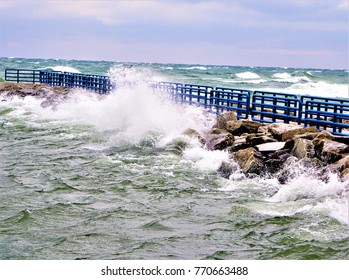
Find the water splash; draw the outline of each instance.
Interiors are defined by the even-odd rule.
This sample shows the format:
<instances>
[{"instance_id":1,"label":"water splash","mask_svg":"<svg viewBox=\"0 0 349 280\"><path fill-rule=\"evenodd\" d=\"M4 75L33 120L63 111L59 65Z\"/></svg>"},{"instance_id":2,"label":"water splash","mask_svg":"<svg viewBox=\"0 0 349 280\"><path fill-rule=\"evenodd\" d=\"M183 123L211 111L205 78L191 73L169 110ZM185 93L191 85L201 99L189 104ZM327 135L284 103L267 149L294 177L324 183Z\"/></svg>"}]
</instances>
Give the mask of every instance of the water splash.
<instances>
[{"instance_id":1,"label":"water splash","mask_svg":"<svg viewBox=\"0 0 349 280\"><path fill-rule=\"evenodd\" d=\"M132 143L137 143L149 135L149 132L155 132L161 135L157 140L173 138L183 133L188 128L194 128L201 131L209 127L212 120L212 116L205 115L202 108L191 106L185 106L173 103L168 94L154 92L149 85L157 80L164 80L157 73L153 73L150 69L139 67L127 67L119 65L110 69L109 74L112 80L117 86L115 91L108 95L102 96L80 90L68 99L57 106L54 112L47 113L47 118L49 116L62 119L69 119L76 122L94 126L99 131L115 131L116 136Z\"/></svg>"},{"instance_id":2,"label":"water splash","mask_svg":"<svg viewBox=\"0 0 349 280\"><path fill-rule=\"evenodd\" d=\"M306 174L301 174L300 176L295 178L286 184L281 186L277 193L269 200L272 202L281 202L292 201L302 199L308 199L319 198L333 195L337 195L342 193L347 189L347 184L343 182L339 181L337 174L330 174L328 181L324 181Z\"/></svg>"}]
</instances>

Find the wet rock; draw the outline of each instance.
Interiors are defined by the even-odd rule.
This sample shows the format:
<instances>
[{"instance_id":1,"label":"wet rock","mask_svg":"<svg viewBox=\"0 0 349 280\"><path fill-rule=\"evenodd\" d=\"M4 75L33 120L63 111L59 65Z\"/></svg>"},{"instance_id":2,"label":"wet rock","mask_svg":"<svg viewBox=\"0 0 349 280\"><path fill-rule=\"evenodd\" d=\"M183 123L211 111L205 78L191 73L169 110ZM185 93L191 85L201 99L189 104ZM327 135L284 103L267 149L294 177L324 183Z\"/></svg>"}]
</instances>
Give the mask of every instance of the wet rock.
<instances>
[{"instance_id":1,"label":"wet rock","mask_svg":"<svg viewBox=\"0 0 349 280\"><path fill-rule=\"evenodd\" d=\"M276 173L276 177L281 184L285 184L291 180L296 178L301 174L307 173L308 177L317 178L325 181L328 179L328 175L325 171L323 173L324 163L316 158L304 158L300 160L294 156L289 156L282 166L282 167L278 173Z\"/></svg>"},{"instance_id":2,"label":"wet rock","mask_svg":"<svg viewBox=\"0 0 349 280\"><path fill-rule=\"evenodd\" d=\"M314 146L311 140L310 140L303 138L298 138L294 140L293 150L290 152L299 159L307 158L311 158L315 156L315 153Z\"/></svg>"},{"instance_id":3,"label":"wet rock","mask_svg":"<svg viewBox=\"0 0 349 280\"><path fill-rule=\"evenodd\" d=\"M257 133L259 127L264 126L264 124L255 121L245 120L240 120L236 121L228 121L227 124L227 131L233 134L238 136L243 134L246 133Z\"/></svg>"},{"instance_id":4,"label":"wet rock","mask_svg":"<svg viewBox=\"0 0 349 280\"><path fill-rule=\"evenodd\" d=\"M206 146L208 150L223 150L232 145L233 145L234 141L234 136L231 134L225 131L224 130L219 133L217 133L219 131L215 130L214 131L212 131L216 133L210 133L212 134L207 135L206 140Z\"/></svg>"},{"instance_id":5,"label":"wet rock","mask_svg":"<svg viewBox=\"0 0 349 280\"><path fill-rule=\"evenodd\" d=\"M349 155L346 155L346 156L334 164L340 172L344 171L344 170L349 168Z\"/></svg>"},{"instance_id":6,"label":"wet rock","mask_svg":"<svg viewBox=\"0 0 349 280\"><path fill-rule=\"evenodd\" d=\"M258 134L267 135L271 135L271 133L269 133L269 126L267 125L262 125L264 126L260 126L257 131Z\"/></svg>"},{"instance_id":7,"label":"wet rock","mask_svg":"<svg viewBox=\"0 0 349 280\"><path fill-rule=\"evenodd\" d=\"M333 163L343 158L343 154L348 153L349 153L349 146L345 144L330 140L325 138L319 141L312 142L316 144L314 144L316 154L318 158L327 163Z\"/></svg>"},{"instance_id":8,"label":"wet rock","mask_svg":"<svg viewBox=\"0 0 349 280\"><path fill-rule=\"evenodd\" d=\"M0 84L0 94L4 94L12 96L13 95L18 95L22 97L30 96L43 97L48 97L49 94L53 97L51 98L59 97L61 97L60 98L68 93L72 92L73 90L62 87L57 87L59 86L52 87L48 85L42 84L17 83L12 83L6 82Z\"/></svg>"},{"instance_id":9,"label":"wet rock","mask_svg":"<svg viewBox=\"0 0 349 280\"><path fill-rule=\"evenodd\" d=\"M344 170L349 170L349 155L346 155L346 156L339 160L333 164L327 165L326 167L326 171L339 174L342 178L343 172L345 173L348 172Z\"/></svg>"},{"instance_id":10,"label":"wet rock","mask_svg":"<svg viewBox=\"0 0 349 280\"><path fill-rule=\"evenodd\" d=\"M309 133L313 133L318 131L315 127L311 127L305 128L301 125L296 124L277 123L269 125L269 131L273 136L276 139L280 141L286 141L293 138L293 137L297 135L304 134L307 132Z\"/></svg>"},{"instance_id":11,"label":"wet rock","mask_svg":"<svg viewBox=\"0 0 349 280\"><path fill-rule=\"evenodd\" d=\"M294 157L295 156L291 156L286 159L286 161L281 165L281 169L276 175L276 176L280 184L284 184L288 182L289 180L293 179L296 175L296 170L295 166L298 161L299 161L298 158Z\"/></svg>"},{"instance_id":12,"label":"wet rock","mask_svg":"<svg viewBox=\"0 0 349 280\"><path fill-rule=\"evenodd\" d=\"M248 148L252 145L250 145L247 143L246 136L234 136L234 141L233 145L228 148L229 152L232 153L233 153L240 150Z\"/></svg>"},{"instance_id":13,"label":"wet rock","mask_svg":"<svg viewBox=\"0 0 349 280\"><path fill-rule=\"evenodd\" d=\"M230 162L224 161L223 161L217 171L219 175L223 177L224 178L228 179L233 172L237 171L237 165Z\"/></svg>"},{"instance_id":14,"label":"wet rock","mask_svg":"<svg viewBox=\"0 0 349 280\"><path fill-rule=\"evenodd\" d=\"M336 137L335 136L327 131L323 131L319 133L318 133L317 137L313 140L313 144L316 145L322 140L324 139L328 139L332 140Z\"/></svg>"},{"instance_id":15,"label":"wet rock","mask_svg":"<svg viewBox=\"0 0 349 280\"><path fill-rule=\"evenodd\" d=\"M343 182L348 182L349 184L349 168L344 169L340 174L340 177Z\"/></svg>"},{"instance_id":16,"label":"wet rock","mask_svg":"<svg viewBox=\"0 0 349 280\"><path fill-rule=\"evenodd\" d=\"M22 89L24 90L20 89L22 90L18 90L18 92L22 97L29 96L34 96L39 95L37 91L33 89Z\"/></svg>"},{"instance_id":17,"label":"wet rock","mask_svg":"<svg viewBox=\"0 0 349 280\"><path fill-rule=\"evenodd\" d=\"M273 174L280 170L283 162L279 159L269 159L265 161L266 166L266 170L269 171L267 172Z\"/></svg>"},{"instance_id":18,"label":"wet rock","mask_svg":"<svg viewBox=\"0 0 349 280\"><path fill-rule=\"evenodd\" d=\"M270 154L269 157L269 158L274 159L282 159L284 163L288 157L292 156L289 150L287 149L281 149L277 151L274 151L276 152Z\"/></svg>"},{"instance_id":19,"label":"wet rock","mask_svg":"<svg viewBox=\"0 0 349 280\"><path fill-rule=\"evenodd\" d=\"M198 140L201 144L205 144L205 140L200 134L200 133L193 129L190 128L186 130L182 134L192 138L198 139Z\"/></svg>"},{"instance_id":20,"label":"wet rock","mask_svg":"<svg viewBox=\"0 0 349 280\"><path fill-rule=\"evenodd\" d=\"M349 137L347 136L334 136L333 140L337 142L342 143L348 145L349 145Z\"/></svg>"},{"instance_id":21,"label":"wet rock","mask_svg":"<svg viewBox=\"0 0 349 280\"><path fill-rule=\"evenodd\" d=\"M277 140L271 137L266 135L263 135L261 136L247 137L247 143L251 145L252 146L254 146L266 143L277 142Z\"/></svg>"},{"instance_id":22,"label":"wet rock","mask_svg":"<svg viewBox=\"0 0 349 280\"><path fill-rule=\"evenodd\" d=\"M235 112L229 111L231 112L226 112L222 114L217 116L215 126L214 124L213 128L224 129L226 130L227 128L227 122L230 121L236 121L238 120Z\"/></svg>"},{"instance_id":23,"label":"wet rock","mask_svg":"<svg viewBox=\"0 0 349 280\"><path fill-rule=\"evenodd\" d=\"M265 166L263 160L263 155L258 151L251 147L246 149L240 150L234 153L234 157L237 162L242 170L244 174L248 175L249 174L255 174L259 175L265 172Z\"/></svg>"},{"instance_id":24,"label":"wet rock","mask_svg":"<svg viewBox=\"0 0 349 280\"><path fill-rule=\"evenodd\" d=\"M287 149L281 149L269 154L268 153L268 158L265 162L268 172L273 174L277 172L281 169L288 158L292 157L289 150Z\"/></svg>"}]
</instances>

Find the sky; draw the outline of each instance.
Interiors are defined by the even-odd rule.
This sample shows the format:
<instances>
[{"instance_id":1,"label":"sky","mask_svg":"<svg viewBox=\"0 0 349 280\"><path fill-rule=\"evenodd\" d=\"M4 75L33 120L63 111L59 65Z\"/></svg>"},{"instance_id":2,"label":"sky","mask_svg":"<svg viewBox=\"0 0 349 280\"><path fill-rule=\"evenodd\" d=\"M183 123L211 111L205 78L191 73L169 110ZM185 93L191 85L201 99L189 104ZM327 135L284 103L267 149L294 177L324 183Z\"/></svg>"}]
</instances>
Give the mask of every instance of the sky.
<instances>
[{"instance_id":1,"label":"sky","mask_svg":"<svg viewBox=\"0 0 349 280\"><path fill-rule=\"evenodd\" d=\"M344 69L349 69L348 12L349 0L161 0L111 0L107 1L81 0L0 0L0 57L49 58L87 60L100 60L130 62L145 62L250 66L263 66Z\"/></svg>"}]
</instances>

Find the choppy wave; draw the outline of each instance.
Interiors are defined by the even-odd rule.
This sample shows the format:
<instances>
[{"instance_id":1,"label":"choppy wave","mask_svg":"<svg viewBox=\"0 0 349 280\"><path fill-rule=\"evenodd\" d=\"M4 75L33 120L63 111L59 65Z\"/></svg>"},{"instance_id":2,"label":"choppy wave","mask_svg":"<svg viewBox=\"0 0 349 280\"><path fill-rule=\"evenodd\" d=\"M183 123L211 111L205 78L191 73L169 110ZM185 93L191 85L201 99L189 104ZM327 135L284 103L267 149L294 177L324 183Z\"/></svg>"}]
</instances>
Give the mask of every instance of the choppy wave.
<instances>
[{"instance_id":1,"label":"choppy wave","mask_svg":"<svg viewBox=\"0 0 349 280\"><path fill-rule=\"evenodd\" d=\"M273 78L275 78L275 81L283 83L294 83L307 82L311 82L312 80L307 76L299 76L291 75L290 73L282 72L284 73L279 73L273 74Z\"/></svg>"},{"instance_id":2,"label":"choppy wave","mask_svg":"<svg viewBox=\"0 0 349 280\"><path fill-rule=\"evenodd\" d=\"M247 80L260 79L260 76L257 74L253 72L243 72L235 74L238 78Z\"/></svg>"},{"instance_id":3,"label":"choppy wave","mask_svg":"<svg viewBox=\"0 0 349 280\"><path fill-rule=\"evenodd\" d=\"M50 66L43 69L48 70L49 70L65 72L78 73L82 73L79 70L73 67L69 66L65 66L61 65L63 66Z\"/></svg>"},{"instance_id":4,"label":"choppy wave","mask_svg":"<svg viewBox=\"0 0 349 280\"><path fill-rule=\"evenodd\" d=\"M333 84L321 81L317 82L299 83L296 83L285 89L287 92L292 93L303 95L309 95L326 97L330 97L349 98L349 86L344 84Z\"/></svg>"},{"instance_id":5,"label":"choppy wave","mask_svg":"<svg viewBox=\"0 0 349 280\"><path fill-rule=\"evenodd\" d=\"M300 173L282 186L275 178L246 178L226 151L207 151L197 140L181 134L187 128L193 128L203 133L213 125L215 115L207 115L201 107L174 105L167 96L154 93L147 85L149 81L173 80L172 72L179 68L155 71L150 67L136 65L130 68L117 65L107 72L120 87L109 96L101 96L79 89L53 109L41 106L42 100L32 97L7 99L0 103L0 154L3 167L0 172L1 194L1 236L13 241L0 252L0 258L58 258L62 259L85 258L91 259L186 258L266 259L271 258L348 258L348 192L348 182L340 182L334 174L325 182L315 177L311 170L294 170ZM333 90L333 94L344 93L345 85L326 83L300 73L295 76L288 69L266 74L253 69L259 78L237 78L235 68L224 67L224 75L213 76L214 82L245 82L247 88L254 81L266 80L266 84L277 79L284 80L305 76L313 81L300 81L286 88L275 90L305 94L307 89L314 89L313 95L321 89ZM222 161L230 162L237 169L228 179L221 178L216 172ZM312 250L306 252L304 243ZM33 238L35 232L41 233Z\"/></svg>"},{"instance_id":6,"label":"choppy wave","mask_svg":"<svg viewBox=\"0 0 349 280\"><path fill-rule=\"evenodd\" d=\"M203 66L191 66L189 67L180 67L180 69L189 70L201 70L203 71L208 69L207 67Z\"/></svg>"}]
</instances>

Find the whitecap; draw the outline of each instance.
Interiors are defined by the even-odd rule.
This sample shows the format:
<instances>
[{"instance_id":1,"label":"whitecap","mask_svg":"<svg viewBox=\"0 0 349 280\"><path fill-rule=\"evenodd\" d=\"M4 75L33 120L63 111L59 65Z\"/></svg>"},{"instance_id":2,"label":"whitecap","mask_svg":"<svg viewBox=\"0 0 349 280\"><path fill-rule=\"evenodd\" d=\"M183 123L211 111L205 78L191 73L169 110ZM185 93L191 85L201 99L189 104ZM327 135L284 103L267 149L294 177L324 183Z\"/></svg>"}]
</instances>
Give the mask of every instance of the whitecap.
<instances>
[{"instance_id":1,"label":"whitecap","mask_svg":"<svg viewBox=\"0 0 349 280\"><path fill-rule=\"evenodd\" d=\"M75 68L68 66L53 66L51 67L47 67L44 69L52 69L54 71L68 72L73 73L81 73L80 71Z\"/></svg>"},{"instance_id":2,"label":"whitecap","mask_svg":"<svg viewBox=\"0 0 349 280\"><path fill-rule=\"evenodd\" d=\"M203 171L216 171L222 163L224 161L229 161L229 156L227 152L218 150L212 151L207 150L201 147L195 146L197 147L188 148L184 151L183 156L184 159L193 163L195 167L196 167Z\"/></svg>"},{"instance_id":3,"label":"whitecap","mask_svg":"<svg viewBox=\"0 0 349 280\"><path fill-rule=\"evenodd\" d=\"M207 67L203 66L193 66L191 67L187 67L181 68L179 69L190 70L207 70Z\"/></svg>"},{"instance_id":4,"label":"whitecap","mask_svg":"<svg viewBox=\"0 0 349 280\"><path fill-rule=\"evenodd\" d=\"M288 73L284 72L283 73L279 73L273 74L274 79L275 78L282 79L289 79L293 77Z\"/></svg>"},{"instance_id":5,"label":"whitecap","mask_svg":"<svg viewBox=\"0 0 349 280\"><path fill-rule=\"evenodd\" d=\"M298 83L294 84L287 88L285 90L290 93L305 95L320 96L327 97L331 97L348 98L349 96L349 89L348 85L344 84L333 84L322 81L318 81L320 82Z\"/></svg>"},{"instance_id":6,"label":"whitecap","mask_svg":"<svg viewBox=\"0 0 349 280\"><path fill-rule=\"evenodd\" d=\"M243 79L258 79L261 77L257 74L252 72L243 72L235 74L238 78Z\"/></svg>"},{"instance_id":7,"label":"whitecap","mask_svg":"<svg viewBox=\"0 0 349 280\"><path fill-rule=\"evenodd\" d=\"M313 210L318 213L328 216L340 222L340 223L349 225L349 196L347 197L342 196L344 197L331 198L327 198L322 202L321 202L315 206L314 206Z\"/></svg>"},{"instance_id":8,"label":"whitecap","mask_svg":"<svg viewBox=\"0 0 349 280\"><path fill-rule=\"evenodd\" d=\"M310 199L319 198L332 195L335 195L345 190L345 184L339 181L336 174L331 174L327 183L316 178L311 177L306 174L300 174L298 177L292 180L288 184L282 185L278 192L269 199L270 202L282 202L299 200L304 199ZM312 172L309 169L308 172Z\"/></svg>"}]
</instances>

